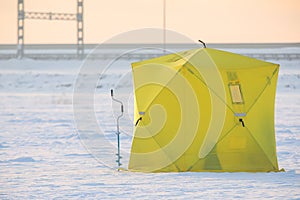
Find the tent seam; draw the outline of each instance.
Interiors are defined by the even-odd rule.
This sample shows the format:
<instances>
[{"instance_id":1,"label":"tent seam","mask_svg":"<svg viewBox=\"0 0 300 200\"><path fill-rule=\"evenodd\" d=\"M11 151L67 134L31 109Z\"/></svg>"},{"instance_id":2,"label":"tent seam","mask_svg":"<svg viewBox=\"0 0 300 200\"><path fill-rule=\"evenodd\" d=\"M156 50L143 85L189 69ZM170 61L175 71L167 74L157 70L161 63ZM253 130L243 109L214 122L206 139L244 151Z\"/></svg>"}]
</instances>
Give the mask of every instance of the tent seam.
<instances>
[{"instance_id":1,"label":"tent seam","mask_svg":"<svg viewBox=\"0 0 300 200\"><path fill-rule=\"evenodd\" d=\"M218 141L214 146L210 152L215 148L217 144L221 142L224 138L228 136L230 132L232 132L238 125L239 124L235 124L223 137L219 140ZM203 158L199 158L194 164L189 167L187 171L189 171L201 160L206 158L209 154L209 153Z\"/></svg>"},{"instance_id":2,"label":"tent seam","mask_svg":"<svg viewBox=\"0 0 300 200\"><path fill-rule=\"evenodd\" d=\"M252 134L250 130L246 127L245 126L246 130L250 133L249 134L258 146L261 150L265 156L266 156L271 165L273 166L274 170L276 170L276 166L274 166L269 157L270 156L267 156L264 150L261 146L257 141L256 139Z\"/></svg>"},{"instance_id":3,"label":"tent seam","mask_svg":"<svg viewBox=\"0 0 300 200\"><path fill-rule=\"evenodd\" d=\"M274 77L276 73L275 73L278 69L277 67L273 72L270 80L268 81L267 82L264 87L263 89L252 104L251 104L249 108L246 112L247 113L251 110L260 98L268 86L269 85L269 81L270 83Z\"/></svg>"},{"instance_id":4,"label":"tent seam","mask_svg":"<svg viewBox=\"0 0 300 200\"><path fill-rule=\"evenodd\" d=\"M168 159L172 162L172 161L169 157L167 153L164 151L162 147L157 141L154 137L155 136L152 136L150 133L151 137L152 138L154 138L153 139L160 148L164 153ZM176 167L176 168L180 173L180 168L173 162L172 164ZM151 132L146 128L145 128L148 132L149 133ZM142 120L141 122L144 124Z\"/></svg>"}]
</instances>

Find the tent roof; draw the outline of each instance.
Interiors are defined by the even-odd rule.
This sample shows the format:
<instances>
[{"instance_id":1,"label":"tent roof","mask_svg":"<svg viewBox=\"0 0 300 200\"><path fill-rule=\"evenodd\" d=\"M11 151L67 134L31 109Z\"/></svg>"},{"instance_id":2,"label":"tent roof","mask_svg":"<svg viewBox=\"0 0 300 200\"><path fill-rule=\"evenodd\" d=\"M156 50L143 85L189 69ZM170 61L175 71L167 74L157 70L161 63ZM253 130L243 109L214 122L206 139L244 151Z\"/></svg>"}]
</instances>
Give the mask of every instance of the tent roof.
<instances>
[{"instance_id":1,"label":"tent roof","mask_svg":"<svg viewBox=\"0 0 300 200\"><path fill-rule=\"evenodd\" d=\"M234 69L262 67L273 65L279 66L273 63L263 61L238 54L210 48L201 48L199 49L194 49L166 55L160 57L142 61L131 64L133 68L138 65L147 64L159 63L167 66L173 68L177 67L182 66L188 62L194 63L199 63L199 65L209 64L205 66L210 66L212 62L220 69ZM197 61L201 60L201 64Z\"/></svg>"}]
</instances>

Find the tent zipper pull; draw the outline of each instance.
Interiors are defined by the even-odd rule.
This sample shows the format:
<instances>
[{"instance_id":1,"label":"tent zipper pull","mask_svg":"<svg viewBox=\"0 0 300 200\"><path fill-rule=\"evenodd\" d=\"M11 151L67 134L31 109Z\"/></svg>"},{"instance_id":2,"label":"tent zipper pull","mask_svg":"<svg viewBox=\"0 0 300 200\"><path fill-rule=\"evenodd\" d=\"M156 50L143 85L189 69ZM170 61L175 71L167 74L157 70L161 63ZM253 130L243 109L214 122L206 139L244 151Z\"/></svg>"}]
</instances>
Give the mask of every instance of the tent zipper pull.
<instances>
[{"instance_id":1,"label":"tent zipper pull","mask_svg":"<svg viewBox=\"0 0 300 200\"><path fill-rule=\"evenodd\" d=\"M140 120L141 122L142 118L141 116L137 121L136 120L135 126L137 126Z\"/></svg>"},{"instance_id":2,"label":"tent zipper pull","mask_svg":"<svg viewBox=\"0 0 300 200\"><path fill-rule=\"evenodd\" d=\"M240 117L239 122L241 122L243 127L245 127L245 126L244 122L242 118L241 119Z\"/></svg>"}]
</instances>

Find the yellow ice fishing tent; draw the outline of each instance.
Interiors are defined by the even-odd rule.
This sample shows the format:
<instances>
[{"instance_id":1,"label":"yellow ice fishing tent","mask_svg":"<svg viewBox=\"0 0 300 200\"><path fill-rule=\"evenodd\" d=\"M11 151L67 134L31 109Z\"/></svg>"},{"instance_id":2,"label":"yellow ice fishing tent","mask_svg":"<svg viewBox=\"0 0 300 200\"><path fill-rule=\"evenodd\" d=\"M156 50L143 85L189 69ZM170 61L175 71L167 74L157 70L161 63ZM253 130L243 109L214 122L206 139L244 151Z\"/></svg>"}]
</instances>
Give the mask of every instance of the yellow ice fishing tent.
<instances>
[{"instance_id":1,"label":"yellow ice fishing tent","mask_svg":"<svg viewBox=\"0 0 300 200\"><path fill-rule=\"evenodd\" d=\"M201 48L168 55L132 64L134 84L135 110L134 115L135 125L129 164L128 168L132 171L151 172L211 171L220 172L261 172L278 171L274 125L274 104L279 65L232 53L209 48Z\"/></svg>"}]
</instances>

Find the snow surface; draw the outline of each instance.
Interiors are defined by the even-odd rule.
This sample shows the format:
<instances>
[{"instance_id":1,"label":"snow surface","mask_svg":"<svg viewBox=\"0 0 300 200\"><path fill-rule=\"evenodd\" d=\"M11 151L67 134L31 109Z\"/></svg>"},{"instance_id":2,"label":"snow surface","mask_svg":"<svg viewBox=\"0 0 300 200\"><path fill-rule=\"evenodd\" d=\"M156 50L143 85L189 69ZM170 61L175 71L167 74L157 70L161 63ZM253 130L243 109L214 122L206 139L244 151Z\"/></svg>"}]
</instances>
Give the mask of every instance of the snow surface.
<instances>
[{"instance_id":1,"label":"snow surface","mask_svg":"<svg viewBox=\"0 0 300 200\"><path fill-rule=\"evenodd\" d=\"M118 60L109 63L104 61L85 61L71 60L67 61L55 60L42 61L25 59L21 60L13 59L9 60L0 60L0 121L1 125L0 134L0 199L175 199L300 199L300 60L277 60L271 61L281 65L279 75L277 92L275 117L278 161L280 168L284 168L287 172L275 173L136 173L116 170L116 161L115 118L119 111L119 106L111 102L109 89L114 88L116 97L121 98L125 105L125 117L120 121L121 127L122 166L126 169L132 135L132 112L133 108L132 91L132 81L130 71L130 61L124 60ZM81 69L88 65L94 66L98 70L89 72L99 78L95 85L94 104L97 122L105 137L97 138L97 133L86 135L80 133L78 122L74 119L73 94L74 88L90 80L89 73ZM299 47L287 50L300 53Z\"/></svg>"}]
</instances>

